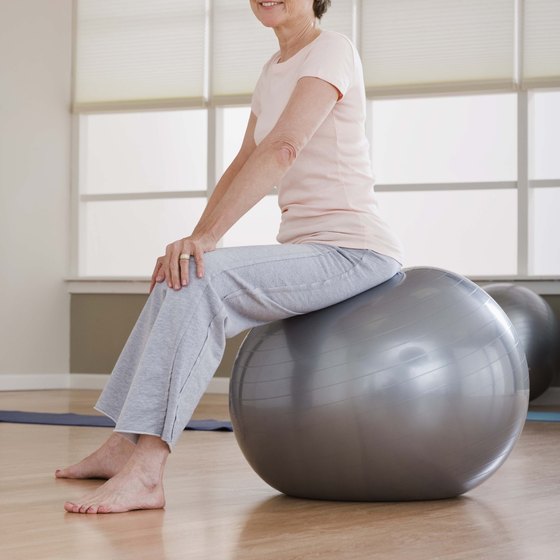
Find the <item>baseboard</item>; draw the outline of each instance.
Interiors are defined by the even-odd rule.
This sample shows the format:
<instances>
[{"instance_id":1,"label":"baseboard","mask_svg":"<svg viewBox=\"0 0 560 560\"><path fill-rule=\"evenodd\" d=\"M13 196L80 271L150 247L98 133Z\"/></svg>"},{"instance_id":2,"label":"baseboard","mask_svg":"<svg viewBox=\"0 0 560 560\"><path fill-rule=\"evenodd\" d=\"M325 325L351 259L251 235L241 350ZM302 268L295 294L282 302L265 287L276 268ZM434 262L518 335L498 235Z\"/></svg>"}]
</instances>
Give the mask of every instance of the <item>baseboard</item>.
<instances>
[{"instance_id":1,"label":"baseboard","mask_svg":"<svg viewBox=\"0 0 560 560\"><path fill-rule=\"evenodd\" d=\"M70 388L70 375L62 373L60 374L0 374L0 391L42 390L51 389L66 389Z\"/></svg>"},{"instance_id":2,"label":"baseboard","mask_svg":"<svg viewBox=\"0 0 560 560\"><path fill-rule=\"evenodd\" d=\"M99 390L103 389L106 383L110 376L107 374L69 374L70 380L70 388L75 389L84 389Z\"/></svg>"},{"instance_id":3,"label":"baseboard","mask_svg":"<svg viewBox=\"0 0 560 560\"><path fill-rule=\"evenodd\" d=\"M110 375L102 374L0 374L0 391L20 391L64 389L82 389L101 390L105 385ZM211 380L206 392L212 394L228 394L229 390L229 378L216 377Z\"/></svg>"},{"instance_id":4,"label":"baseboard","mask_svg":"<svg viewBox=\"0 0 560 560\"><path fill-rule=\"evenodd\" d=\"M210 382L206 392L212 394L229 394L230 379L225 377L214 377Z\"/></svg>"}]
</instances>

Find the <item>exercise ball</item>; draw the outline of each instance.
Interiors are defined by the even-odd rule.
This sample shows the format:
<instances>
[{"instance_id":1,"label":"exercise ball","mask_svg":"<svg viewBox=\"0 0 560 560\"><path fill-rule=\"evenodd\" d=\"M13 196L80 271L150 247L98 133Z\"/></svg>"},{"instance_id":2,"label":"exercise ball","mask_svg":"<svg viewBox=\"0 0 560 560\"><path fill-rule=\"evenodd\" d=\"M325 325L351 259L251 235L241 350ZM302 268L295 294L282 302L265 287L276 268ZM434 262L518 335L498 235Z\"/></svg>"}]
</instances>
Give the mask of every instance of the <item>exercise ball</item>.
<instances>
[{"instance_id":1,"label":"exercise ball","mask_svg":"<svg viewBox=\"0 0 560 560\"><path fill-rule=\"evenodd\" d=\"M235 434L241 450L257 474L278 491L294 497L334 500L365 501L427 500L454 497L474 488L494 473L510 453L522 429L526 416L529 392L527 367L523 350L507 316L486 292L458 274L434 268L412 268L379 286L329 308L252 329L242 344L234 365L230 388L230 410Z\"/></svg>"},{"instance_id":2,"label":"exercise ball","mask_svg":"<svg viewBox=\"0 0 560 560\"><path fill-rule=\"evenodd\" d=\"M529 373L530 391L530 400L535 399L547 390L558 367L560 339L556 317L552 309L542 297L527 288L509 283L497 283L484 286L484 290L498 303L513 324L526 355Z\"/></svg>"}]
</instances>

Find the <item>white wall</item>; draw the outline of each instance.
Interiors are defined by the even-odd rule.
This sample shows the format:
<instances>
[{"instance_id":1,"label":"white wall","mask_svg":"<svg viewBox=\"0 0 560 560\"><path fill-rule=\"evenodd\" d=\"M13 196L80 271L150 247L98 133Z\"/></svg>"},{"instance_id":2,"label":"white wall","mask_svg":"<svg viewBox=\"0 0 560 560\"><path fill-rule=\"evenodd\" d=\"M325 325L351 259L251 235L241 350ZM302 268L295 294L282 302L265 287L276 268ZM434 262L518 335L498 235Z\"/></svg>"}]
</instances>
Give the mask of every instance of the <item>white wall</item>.
<instances>
[{"instance_id":1,"label":"white wall","mask_svg":"<svg viewBox=\"0 0 560 560\"><path fill-rule=\"evenodd\" d=\"M70 113L72 13L72 0L0 0L0 374L46 373L69 373L69 300L63 280L68 269L70 174Z\"/></svg>"}]
</instances>

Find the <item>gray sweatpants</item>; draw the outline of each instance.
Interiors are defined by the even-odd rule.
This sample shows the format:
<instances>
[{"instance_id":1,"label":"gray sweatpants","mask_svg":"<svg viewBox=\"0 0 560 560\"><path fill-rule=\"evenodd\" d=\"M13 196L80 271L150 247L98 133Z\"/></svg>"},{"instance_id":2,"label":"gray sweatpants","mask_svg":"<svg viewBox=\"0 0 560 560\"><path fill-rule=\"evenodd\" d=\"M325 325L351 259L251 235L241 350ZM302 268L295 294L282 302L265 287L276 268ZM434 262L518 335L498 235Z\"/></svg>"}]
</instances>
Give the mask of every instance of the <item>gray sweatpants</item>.
<instances>
[{"instance_id":1,"label":"gray sweatpants","mask_svg":"<svg viewBox=\"0 0 560 560\"><path fill-rule=\"evenodd\" d=\"M218 249L205 254L205 276L200 279L195 277L194 263L191 259L191 280L188 286L176 291L161 282L152 292L117 362L114 370L95 408L116 421L116 431L126 434L134 441L142 434L159 436L173 449L221 360L227 339L248 328L333 305L388 280L400 270L400 265L393 259L368 250L350 249L321 244L306 243Z\"/></svg>"}]
</instances>

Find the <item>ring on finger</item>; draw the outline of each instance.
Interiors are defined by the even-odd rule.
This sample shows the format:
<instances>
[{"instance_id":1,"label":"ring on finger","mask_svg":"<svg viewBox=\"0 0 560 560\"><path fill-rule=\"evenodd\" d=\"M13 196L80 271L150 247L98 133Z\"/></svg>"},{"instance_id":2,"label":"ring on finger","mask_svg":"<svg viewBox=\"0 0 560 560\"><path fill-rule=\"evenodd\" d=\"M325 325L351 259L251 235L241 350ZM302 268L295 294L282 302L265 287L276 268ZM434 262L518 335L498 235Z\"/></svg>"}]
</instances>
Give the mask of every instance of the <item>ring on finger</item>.
<instances>
[{"instance_id":1,"label":"ring on finger","mask_svg":"<svg viewBox=\"0 0 560 560\"><path fill-rule=\"evenodd\" d=\"M179 260L189 260L191 256L191 255L187 253L183 253L179 255Z\"/></svg>"}]
</instances>

